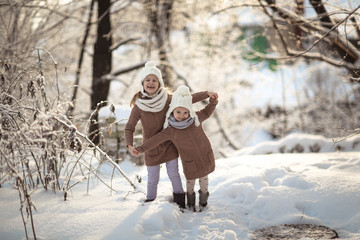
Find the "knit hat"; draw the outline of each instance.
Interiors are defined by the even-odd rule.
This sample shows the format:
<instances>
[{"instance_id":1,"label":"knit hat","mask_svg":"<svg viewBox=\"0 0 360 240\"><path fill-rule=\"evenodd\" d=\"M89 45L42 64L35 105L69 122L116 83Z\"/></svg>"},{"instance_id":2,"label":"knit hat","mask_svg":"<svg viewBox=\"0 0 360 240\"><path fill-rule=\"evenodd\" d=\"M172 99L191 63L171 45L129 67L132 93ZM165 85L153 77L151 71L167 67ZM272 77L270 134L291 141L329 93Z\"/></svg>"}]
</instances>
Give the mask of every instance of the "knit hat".
<instances>
[{"instance_id":1,"label":"knit hat","mask_svg":"<svg viewBox=\"0 0 360 240\"><path fill-rule=\"evenodd\" d=\"M141 70L140 75L139 83L140 85L140 89L142 94L146 95L146 93L144 90L143 86L143 82L146 77L151 74L155 75L158 79L159 83L159 91L164 87L164 83L162 77L161 71L158 69L153 61L148 61L147 63L146 61L145 67Z\"/></svg>"},{"instance_id":2,"label":"knit hat","mask_svg":"<svg viewBox=\"0 0 360 240\"><path fill-rule=\"evenodd\" d=\"M165 121L163 127L164 129L168 127L169 125L168 120L171 114L175 108L179 107L183 107L189 110L190 114L190 118L191 117L195 119L195 125L199 127L200 123L198 119L198 117L192 107L192 95L191 95L188 87L184 85L180 85L177 89L173 94L171 102L168 111L167 110Z\"/></svg>"}]
</instances>

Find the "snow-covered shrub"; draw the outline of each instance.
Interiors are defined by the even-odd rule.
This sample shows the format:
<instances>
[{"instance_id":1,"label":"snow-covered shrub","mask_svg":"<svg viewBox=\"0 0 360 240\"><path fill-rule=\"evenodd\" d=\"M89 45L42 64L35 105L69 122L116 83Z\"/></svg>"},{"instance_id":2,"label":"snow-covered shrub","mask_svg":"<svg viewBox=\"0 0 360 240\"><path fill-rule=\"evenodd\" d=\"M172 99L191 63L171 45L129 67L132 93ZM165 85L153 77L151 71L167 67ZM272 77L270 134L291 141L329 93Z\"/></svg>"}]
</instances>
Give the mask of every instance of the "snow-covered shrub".
<instances>
[{"instance_id":1,"label":"snow-covered shrub","mask_svg":"<svg viewBox=\"0 0 360 240\"><path fill-rule=\"evenodd\" d=\"M36 208L31 201L31 192L39 188L50 189L56 191L61 189L60 176L67 160L68 151L80 152L82 148L82 141L75 135L76 127L63 115L66 111L68 104L55 94L57 86L57 79L51 79L45 75L48 66L31 66L25 67L19 58L14 58L10 61L3 60L0 64L0 143L0 155L1 177L0 186L7 185L12 186L18 190L25 229L27 220L30 216L34 233L34 228L32 220L32 210Z\"/></svg>"},{"instance_id":2,"label":"snow-covered shrub","mask_svg":"<svg viewBox=\"0 0 360 240\"><path fill-rule=\"evenodd\" d=\"M41 60L46 57L39 54L38 59L33 65L30 61L31 55L22 56L27 62L15 57L11 60L0 61L0 181L0 187L13 187L19 191L20 209L27 239L27 223L31 223L33 235L36 240L34 223L32 217L32 213L35 208L30 195L37 189L51 190L55 192L59 191L63 193L66 201L68 191L80 182L93 177L98 179L113 191L114 189L103 180L104 176L98 173L99 167L105 160L113 164L114 169L111 180L116 168L125 178L126 176L112 159L90 141L86 135L78 131L76 125L66 115L70 104L59 90L56 62L45 62ZM94 151L101 154L94 154Z\"/></svg>"}]
</instances>

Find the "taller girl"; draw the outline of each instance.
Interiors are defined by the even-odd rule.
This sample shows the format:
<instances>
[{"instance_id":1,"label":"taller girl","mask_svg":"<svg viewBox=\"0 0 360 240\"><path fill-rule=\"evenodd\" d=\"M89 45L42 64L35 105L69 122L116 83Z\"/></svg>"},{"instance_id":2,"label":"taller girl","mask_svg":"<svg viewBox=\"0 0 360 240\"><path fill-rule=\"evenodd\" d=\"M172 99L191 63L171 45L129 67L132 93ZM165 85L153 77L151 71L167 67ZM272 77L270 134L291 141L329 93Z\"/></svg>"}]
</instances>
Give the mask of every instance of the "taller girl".
<instances>
[{"instance_id":1,"label":"taller girl","mask_svg":"<svg viewBox=\"0 0 360 240\"><path fill-rule=\"evenodd\" d=\"M143 142L150 138L162 130L166 115L172 96L168 90L164 87L161 71L156 67L154 62L148 61L140 73L139 83L140 91L135 94L131 101L130 106L133 107L128 121L125 127L125 141L130 153L135 155L136 151L133 146L133 140L135 128L139 120L141 121L143 138ZM145 153L144 157L148 172L147 193L145 202L153 201L157 196L157 189L160 173L160 164L166 163L167 173L172 185L174 202L178 204L181 208L185 208L185 194L183 190L182 184L178 168L178 152L172 142L168 141ZM192 102L194 103L218 94L211 92L204 91L192 94Z\"/></svg>"}]
</instances>

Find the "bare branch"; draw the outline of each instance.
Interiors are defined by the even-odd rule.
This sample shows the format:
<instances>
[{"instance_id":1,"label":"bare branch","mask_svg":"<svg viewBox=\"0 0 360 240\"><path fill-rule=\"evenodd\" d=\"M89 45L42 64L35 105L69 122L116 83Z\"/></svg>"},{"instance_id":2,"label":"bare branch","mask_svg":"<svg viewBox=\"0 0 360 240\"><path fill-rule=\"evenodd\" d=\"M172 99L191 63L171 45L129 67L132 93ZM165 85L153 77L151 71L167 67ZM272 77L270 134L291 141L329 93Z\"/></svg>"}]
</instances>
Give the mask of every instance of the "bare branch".
<instances>
[{"instance_id":1,"label":"bare branch","mask_svg":"<svg viewBox=\"0 0 360 240\"><path fill-rule=\"evenodd\" d=\"M295 14L286 9L280 7L274 4L273 0L267 0L268 3L272 4L271 6L274 11L278 12L280 16L294 24L298 25L302 29L308 29L311 31L317 32L322 35L317 38L313 44L305 50L301 52L294 52L290 53L290 49L286 48L285 47L285 51L288 52L291 57L298 57L305 56L306 53L308 53L317 45L323 40L328 39L332 42L338 51L343 53L342 55L348 63L353 63L360 58L360 52L346 39L341 35L338 34L336 30L339 26L345 22L359 9L360 9L360 5L351 11L349 13L346 17L334 25L328 30L324 29L323 27L317 26L311 23L301 16ZM351 65L347 65L349 69L354 76L358 76L359 75L358 71L359 69ZM310 58L315 56L311 54L307 54ZM349 61L348 56L352 58ZM276 20L272 17L272 21ZM329 61L333 64L335 62ZM320 56L316 56L317 58Z\"/></svg>"},{"instance_id":2,"label":"bare branch","mask_svg":"<svg viewBox=\"0 0 360 240\"><path fill-rule=\"evenodd\" d=\"M111 46L110 50L113 51L122 46L123 45L127 44L134 41L142 39L139 37L137 38L129 38L119 42L115 44L112 45L114 46Z\"/></svg>"},{"instance_id":3,"label":"bare branch","mask_svg":"<svg viewBox=\"0 0 360 240\"><path fill-rule=\"evenodd\" d=\"M279 36L284 49L285 50L287 54L289 54L288 51L288 47L285 40L283 36L279 30L279 29L275 20L273 16L270 14L269 13L265 7L262 3L261 0L258 0L263 9L263 10L268 16L272 21L273 26Z\"/></svg>"},{"instance_id":4,"label":"bare branch","mask_svg":"<svg viewBox=\"0 0 360 240\"><path fill-rule=\"evenodd\" d=\"M259 7L262 5L256 4L240 4L236 5L232 5L222 9L216 11L212 13L212 15L216 15L226 11L229 10L237 8L248 7Z\"/></svg>"},{"instance_id":5,"label":"bare branch","mask_svg":"<svg viewBox=\"0 0 360 240\"><path fill-rule=\"evenodd\" d=\"M135 191L136 187L134 184L125 173L119 166L116 162L111 159L111 157L102 150L96 145L84 134L76 130L76 134L81 137L85 139L89 144L92 147L98 152L106 158L120 173L128 182L134 189ZM62 124L70 128L71 126L64 121L56 117L55 119Z\"/></svg>"},{"instance_id":6,"label":"bare branch","mask_svg":"<svg viewBox=\"0 0 360 240\"><path fill-rule=\"evenodd\" d=\"M360 26L355 17L351 17L350 19L353 23L353 25L356 31L358 38L359 40L360 38Z\"/></svg>"},{"instance_id":7,"label":"bare branch","mask_svg":"<svg viewBox=\"0 0 360 240\"><path fill-rule=\"evenodd\" d=\"M147 61L143 61L141 62L136 64L119 70L113 72L108 75L113 76L119 76L119 75L127 73L138 69L144 66L146 62ZM104 78L108 79L107 77Z\"/></svg>"},{"instance_id":8,"label":"bare branch","mask_svg":"<svg viewBox=\"0 0 360 240\"><path fill-rule=\"evenodd\" d=\"M58 11L58 10L54 8L50 8L49 6L41 5L34 5L27 4L22 6L22 7L27 8L41 9L46 10L52 13L54 13L67 19L72 19L77 21L81 23L86 23L84 24L88 23L86 22L82 19L73 15L65 13L66 12ZM92 23L96 23L96 20L95 22Z\"/></svg>"}]
</instances>

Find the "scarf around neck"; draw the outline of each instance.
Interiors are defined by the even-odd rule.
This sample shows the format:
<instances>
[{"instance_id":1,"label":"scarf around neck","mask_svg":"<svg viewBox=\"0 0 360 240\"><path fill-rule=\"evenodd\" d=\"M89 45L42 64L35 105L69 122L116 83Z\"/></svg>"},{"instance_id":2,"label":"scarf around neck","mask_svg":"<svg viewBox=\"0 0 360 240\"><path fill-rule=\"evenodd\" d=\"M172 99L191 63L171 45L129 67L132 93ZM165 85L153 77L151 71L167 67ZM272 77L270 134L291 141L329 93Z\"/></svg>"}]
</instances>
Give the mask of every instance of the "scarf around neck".
<instances>
[{"instance_id":1,"label":"scarf around neck","mask_svg":"<svg viewBox=\"0 0 360 240\"><path fill-rule=\"evenodd\" d=\"M185 120L180 122L176 120L174 116L171 114L169 118L169 125L173 126L175 128L180 129L184 129L190 126L195 120L195 119L190 116L186 119Z\"/></svg>"},{"instance_id":2,"label":"scarf around neck","mask_svg":"<svg viewBox=\"0 0 360 240\"><path fill-rule=\"evenodd\" d=\"M146 97L148 97L151 99L137 99L135 103L141 110L148 112L160 112L164 107L168 98L168 95L164 89L161 89L158 93L152 96L146 94Z\"/></svg>"}]
</instances>

